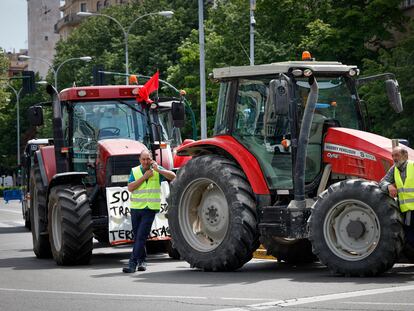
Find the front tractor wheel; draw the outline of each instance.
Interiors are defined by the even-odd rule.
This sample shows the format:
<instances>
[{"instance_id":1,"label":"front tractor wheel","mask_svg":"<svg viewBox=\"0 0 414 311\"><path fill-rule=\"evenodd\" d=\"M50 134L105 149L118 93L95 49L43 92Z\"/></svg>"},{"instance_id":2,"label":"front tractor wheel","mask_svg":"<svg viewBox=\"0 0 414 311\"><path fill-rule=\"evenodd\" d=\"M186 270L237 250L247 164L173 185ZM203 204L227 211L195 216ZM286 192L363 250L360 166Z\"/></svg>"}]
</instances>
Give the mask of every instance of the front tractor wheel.
<instances>
[{"instance_id":1,"label":"front tractor wheel","mask_svg":"<svg viewBox=\"0 0 414 311\"><path fill-rule=\"evenodd\" d=\"M177 177L171 186L170 206L168 218L172 237L174 245L183 259L189 262L191 266L210 271L228 271L238 269L251 259L253 252L259 247L255 203L251 188L244 174L234 162L223 157L210 155L195 158L189 161L184 167L179 170Z\"/></svg>"},{"instance_id":2,"label":"front tractor wheel","mask_svg":"<svg viewBox=\"0 0 414 311\"><path fill-rule=\"evenodd\" d=\"M91 211L85 188L81 186L63 185L52 188L49 197L48 211L49 227L49 236L53 257L57 264L62 265L70 265L85 264L89 263L92 254L93 244L92 240L93 236Z\"/></svg>"},{"instance_id":3,"label":"front tractor wheel","mask_svg":"<svg viewBox=\"0 0 414 311\"><path fill-rule=\"evenodd\" d=\"M357 179L341 181L333 185L320 195L314 207L310 221L310 238L313 247L313 251L326 266L334 273L349 276L374 276L382 273L391 268L396 261L403 246L404 238L401 217L394 200L382 192L376 183Z\"/></svg>"}]
</instances>

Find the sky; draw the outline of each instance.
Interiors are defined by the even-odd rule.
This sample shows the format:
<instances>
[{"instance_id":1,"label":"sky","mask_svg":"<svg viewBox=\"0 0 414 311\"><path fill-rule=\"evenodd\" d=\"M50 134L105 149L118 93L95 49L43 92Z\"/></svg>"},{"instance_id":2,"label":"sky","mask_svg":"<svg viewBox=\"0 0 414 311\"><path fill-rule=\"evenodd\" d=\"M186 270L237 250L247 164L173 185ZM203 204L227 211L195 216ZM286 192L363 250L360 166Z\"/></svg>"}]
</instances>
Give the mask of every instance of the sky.
<instances>
[{"instance_id":1,"label":"sky","mask_svg":"<svg viewBox=\"0 0 414 311\"><path fill-rule=\"evenodd\" d=\"M6 52L13 51L13 48L17 52L21 49L27 49L28 42L27 35L28 31L27 26L27 0L0 0L0 47L4 49Z\"/></svg>"}]
</instances>

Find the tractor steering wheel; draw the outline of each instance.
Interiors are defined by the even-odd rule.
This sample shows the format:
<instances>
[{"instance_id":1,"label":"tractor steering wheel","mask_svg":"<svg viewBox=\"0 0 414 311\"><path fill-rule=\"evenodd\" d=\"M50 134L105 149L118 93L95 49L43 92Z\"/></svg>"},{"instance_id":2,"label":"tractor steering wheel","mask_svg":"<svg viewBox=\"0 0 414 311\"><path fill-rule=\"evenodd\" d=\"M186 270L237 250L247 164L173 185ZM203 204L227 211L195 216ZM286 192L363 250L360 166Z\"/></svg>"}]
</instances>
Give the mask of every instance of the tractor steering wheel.
<instances>
[{"instance_id":1,"label":"tractor steering wheel","mask_svg":"<svg viewBox=\"0 0 414 311\"><path fill-rule=\"evenodd\" d=\"M101 128L99 132L99 137L106 137L115 136L115 137L119 136L120 132L120 129L116 127L103 127L105 128Z\"/></svg>"}]
</instances>

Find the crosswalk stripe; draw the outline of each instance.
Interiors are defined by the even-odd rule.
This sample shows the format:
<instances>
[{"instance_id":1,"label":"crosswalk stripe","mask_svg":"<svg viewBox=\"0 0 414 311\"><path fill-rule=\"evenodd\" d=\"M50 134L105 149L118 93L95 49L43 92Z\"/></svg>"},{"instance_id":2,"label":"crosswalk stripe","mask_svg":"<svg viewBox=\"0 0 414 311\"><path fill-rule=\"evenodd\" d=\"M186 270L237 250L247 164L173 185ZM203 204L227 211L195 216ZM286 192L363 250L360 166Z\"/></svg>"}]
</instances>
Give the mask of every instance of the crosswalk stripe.
<instances>
[{"instance_id":1,"label":"crosswalk stripe","mask_svg":"<svg viewBox=\"0 0 414 311\"><path fill-rule=\"evenodd\" d=\"M24 222L22 221L8 221L4 222L0 222L0 228L6 228L19 227L24 226Z\"/></svg>"}]
</instances>

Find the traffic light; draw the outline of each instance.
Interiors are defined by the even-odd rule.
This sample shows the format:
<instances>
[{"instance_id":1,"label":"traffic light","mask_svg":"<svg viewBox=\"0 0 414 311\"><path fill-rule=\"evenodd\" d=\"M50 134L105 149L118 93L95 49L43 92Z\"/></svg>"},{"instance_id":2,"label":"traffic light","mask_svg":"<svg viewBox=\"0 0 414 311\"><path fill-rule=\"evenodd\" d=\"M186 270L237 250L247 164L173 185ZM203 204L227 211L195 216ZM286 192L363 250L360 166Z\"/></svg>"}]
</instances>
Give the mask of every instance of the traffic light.
<instances>
[{"instance_id":1,"label":"traffic light","mask_svg":"<svg viewBox=\"0 0 414 311\"><path fill-rule=\"evenodd\" d=\"M104 66L102 65L95 65L93 68L92 72L93 74L93 85L99 86L101 85L105 85L105 74L102 72L100 71L104 71Z\"/></svg>"},{"instance_id":2,"label":"traffic light","mask_svg":"<svg viewBox=\"0 0 414 311\"><path fill-rule=\"evenodd\" d=\"M22 72L23 82L23 94L25 94L34 93L36 89L35 79L35 75L33 71L24 71Z\"/></svg>"}]
</instances>

